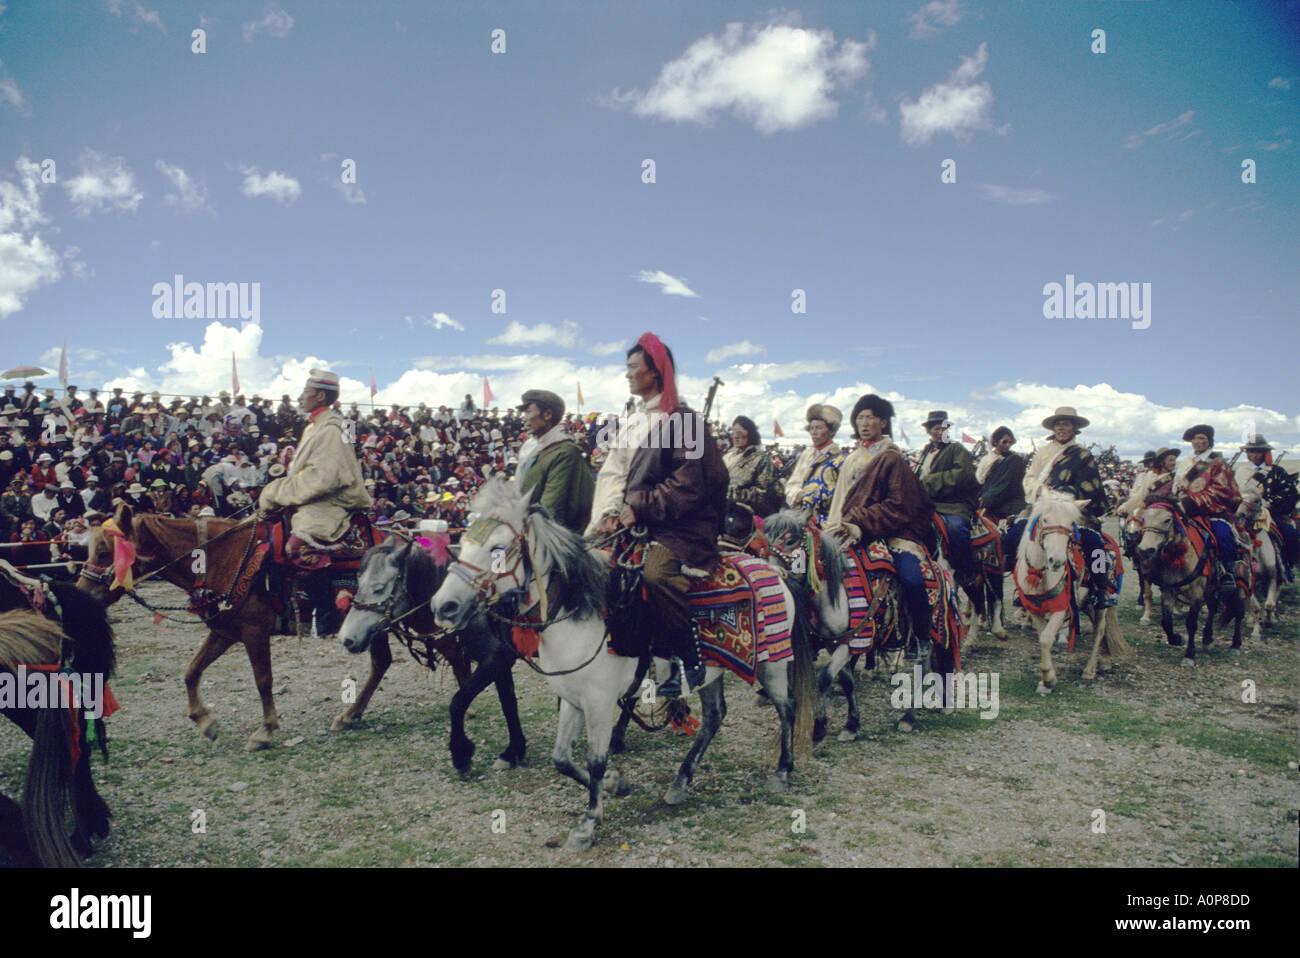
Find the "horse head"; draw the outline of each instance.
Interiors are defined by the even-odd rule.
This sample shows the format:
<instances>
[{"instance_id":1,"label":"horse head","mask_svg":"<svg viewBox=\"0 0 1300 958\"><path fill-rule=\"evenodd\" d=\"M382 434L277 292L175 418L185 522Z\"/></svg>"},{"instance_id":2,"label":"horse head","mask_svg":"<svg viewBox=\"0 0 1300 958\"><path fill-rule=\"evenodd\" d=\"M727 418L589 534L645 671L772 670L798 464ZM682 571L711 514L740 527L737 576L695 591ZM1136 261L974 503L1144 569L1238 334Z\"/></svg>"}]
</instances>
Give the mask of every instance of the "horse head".
<instances>
[{"instance_id":1,"label":"horse head","mask_svg":"<svg viewBox=\"0 0 1300 958\"><path fill-rule=\"evenodd\" d=\"M358 574L358 588L339 631L339 637L346 649L353 654L367 651L372 640L389 630L394 622L425 602L432 596L445 573L445 565L440 569L429 555L414 541L393 535L365 553Z\"/></svg>"},{"instance_id":2,"label":"horse head","mask_svg":"<svg viewBox=\"0 0 1300 958\"><path fill-rule=\"evenodd\" d=\"M99 527L91 529L87 542L88 554L77 581L77 586L107 606L121 598L130 585L137 559L135 542L136 524L132 509L127 503L119 503L112 518Z\"/></svg>"},{"instance_id":3,"label":"horse head","mask_svg":"<svg viewBox=\"0 0 1300 958\"><path fill-rule=\"evenodd\" d=\"M1020 544L1020 555L1024 557L1029 568L1036 568L1054 577L1063 572L1070 560L1070 551L1076 525L1081 522L1086 501L1076 499L1071 495L1061 491L1041 488L1031 513L1028 526Z\"/></svg>"},{"instance_id":4,"label":"horse head","mask_svg":"<svg viewBox=\"0 0 1300 958\"><path fill-rule=\"evenodd\" d=\"M493 604L512 592L523 594L526 603L535 596L551 616L563 610L575 615L603 614L607 573L603 562L589 552L581 537L552 519L544 508L530 504L530 497L502 476L495 476L484 485L471 504L471 512L478 516L462 536L458 561L453 563L430 603L439 627L462 629L478 606Z\"/></svg>"},{"instance_id":5,"label":"horse head","mask_svg":"<svg viewBox=\"0 0 1300 958\"><path fill-rule=\"evenodd\" d=\"M1171 500L1162 498L1154 498L1147 501L1147 507L1142 516L1143 533L1137 549L1137 558L1145 566L1149 566L1160 550L1176 541L1180 536L1177 519L1178 506Z\"/></svg>"}]
</instances>

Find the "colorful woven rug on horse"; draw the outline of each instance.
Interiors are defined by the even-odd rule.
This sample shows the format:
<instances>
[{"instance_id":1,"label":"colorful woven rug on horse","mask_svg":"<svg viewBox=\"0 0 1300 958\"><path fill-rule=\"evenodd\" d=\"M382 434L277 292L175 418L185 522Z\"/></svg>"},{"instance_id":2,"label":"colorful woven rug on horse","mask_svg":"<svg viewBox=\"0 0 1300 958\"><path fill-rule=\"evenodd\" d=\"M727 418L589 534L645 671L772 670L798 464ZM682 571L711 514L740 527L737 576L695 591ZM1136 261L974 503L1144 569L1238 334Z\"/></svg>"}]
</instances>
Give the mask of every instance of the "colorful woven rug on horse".
<instances>
[{"instance_id":1,"label":"colorful woven rug on horse","mask_svg":"<svg viewBox=\"0 0 1300 958\"><path fill-rule=\"evenodd\" d=\"M1001 535L996 524L981 512L977 516L972 532L971 546L977 562L981 564L988 574L1000 575L1003 568L1004 558Z\"/></svg>"},{"instance_id":2,"label":"colorful woven rug on horse","mask_svg":"<svg viewBox=\"0 0 1300 958\"><path fill-rule=\"evenodd\" d=\"M852 655L864 653L878 644L882 647L892 644L897 632L897 616L881 617L880 610L886 601L891 580L896 574L892 556L884 542L873 541L864 546L850 546L843 550L849 572L844 581L850 609L850 633L846 639ZM873 602L877 604L877 611L868 618L868 613ZM876 632L878 624L886 627L877 638Z\"/></svg>"},{"instance_id":3,"label":"colorful woven rug on horse","mask_svg":"<svg viewBox=\"0 0 1300 958\"><path fill-rule=\"evenodd\" d=\"M1066 622L1068 629L1068 647L1072 650L1079 631L1079 618L1074 585L1085 572L1086 567L1082 548L1076 538L1070 542L1068 561L1064 573L1054 586L1045 591L1026 592L1026 588L1038 591L1041 584L1043 570L1031 567L1026 569L1026 581L1022 581L1019 574L1020 566L1016 567L1013 579L1022 607L1026 613L1046 618L1059 611L1067 611ZM1033 527L1026 529L1025 535L1030 535Z\"/></svg>"},{"instance_id":4,"label":"colorful woven rug on horse","mask_svg":"<svg viewBox=\"0 0 1300 958\"><path fill-rule=\"evenodd\" d=\"M694 581L688 595L692 616L699 630L704 662L727 668L752 685L755 681L758 664L766 661L779 662L793 655L790 620L780 576L762 560L741 554L729 554L722 557L710 578Z\"/></svg>"},{"instance_id":5,"label":"colorful woven rug on horse","mask_svg":"<svg viewBox=\"0 0 1300 958\"><path fill-rule=\"evenodd\" d=\"M959 647L968 632L959 609L956 586L949 571L933 558L927 556L920 564L931 614L930 640L938 646L952 650L956 668L960 670Z\"/></svg>"}]
</instances>

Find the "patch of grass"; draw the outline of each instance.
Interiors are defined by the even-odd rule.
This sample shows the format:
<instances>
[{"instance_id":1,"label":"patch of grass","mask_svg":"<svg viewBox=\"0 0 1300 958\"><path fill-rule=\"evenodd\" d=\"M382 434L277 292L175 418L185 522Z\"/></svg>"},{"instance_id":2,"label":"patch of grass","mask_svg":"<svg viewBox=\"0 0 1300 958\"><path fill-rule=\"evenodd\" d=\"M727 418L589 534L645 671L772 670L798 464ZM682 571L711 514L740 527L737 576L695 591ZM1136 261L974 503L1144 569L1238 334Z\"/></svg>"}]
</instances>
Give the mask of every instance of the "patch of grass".
<instances>
[{"instance_id":1,"label":"patch of grass","mask_svg":"<svg viewBox=\"0 0 1300 958\"><path fill-rule=\"evenodd\" d=\"M1250 856L1221 863L1227 867L1232 868L1297 868L1298 864L1295 859L1276 855L1263 854Z\"/></svg>"}]
</instances>

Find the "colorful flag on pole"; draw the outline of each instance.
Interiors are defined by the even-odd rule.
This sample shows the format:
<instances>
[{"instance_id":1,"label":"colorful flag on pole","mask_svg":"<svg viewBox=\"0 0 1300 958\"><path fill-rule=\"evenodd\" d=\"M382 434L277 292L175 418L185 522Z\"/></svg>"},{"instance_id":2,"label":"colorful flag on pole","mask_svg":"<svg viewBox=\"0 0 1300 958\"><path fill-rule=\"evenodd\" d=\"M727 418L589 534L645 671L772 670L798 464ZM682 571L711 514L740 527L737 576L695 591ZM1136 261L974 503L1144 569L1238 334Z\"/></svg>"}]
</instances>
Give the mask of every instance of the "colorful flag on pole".
<instances>
[{"instance_id":1,"label":"colorful flag on pole","mask_svg":"<svg viewBox=\"0 0 1300 958\"><path fill-rule=\"evenodd\" d=\"M236 358L233 350L232 353L232 395L237 396L241 393L237 369Z\"/></svg>"},{"instance_id":2,"label":"colorful flag on pole","mask_svg":"<svg viewBox=\"0 0 1300 958\"><path fill-rule=\"evenodd\" d=\"M66 388L68 384L67 353L66 350L66 336L63 341L58 373L58 377L61 384Z\"/></svg>"},{"instance_id":3,"label":"colorful flag on pole","mask_svg":"<svg viewBox=\"0 0 1300 958\"><path fill-rule=\"evenodd\" d=\"M903 428L900 423L899 431L902 441L905 446L911 444Z\"/></svg>"},{"instance_id":4,"label":"colorful flag on pole","mask_svg":"<svg viewBox=\"0 0 1300 958\"><path fill-rule=\"evenodd\" d=\"M963 442L972 444L978 441L975 438L970 436L964 431L962 431L961 436Z\"/></svg>"},{"instance_id":5,"label":"colorful flag on pole","mask_svg":"<svg viewBox=\"0 0 1300 958\"><path fill-rule=\"evenodd\" d=\"M780 426L779 421L774 420L774 436L777 437L784 438L785 434Z\"/></svg>"},{"instance_id":6,"label":"colorful flag on pole","mask_svg":"<svg viewBox=\"0 0 1300 958\"><path fill-rule=\"evenodd\" d=\"M370 393L372 400L373 400L377 393L377 389L373 372L373 367L369 367L370 377Z\"/></svg>"},{"instance_id":7,"label":"colorful flag on pole","mask_svg":"<svg viewBox=\"0 0 1300 958\"><path fill-rule=\"evenodd\" d=\"M495 398L490 389L489 383L486 374L484 374L483 379L484 406L485 408L495 401Z\"/></svg>"},{"instance_id":8,"label":"colorful flag on pole","mask_svg":"<svg viewBox=\"0 0 1300 958\"><path fill-rule=\"evenodd\" d=\"M580 383L579 381L577 384L577 402L579 409L584 405L584 401Z\"/></svg>"}]
</instances>

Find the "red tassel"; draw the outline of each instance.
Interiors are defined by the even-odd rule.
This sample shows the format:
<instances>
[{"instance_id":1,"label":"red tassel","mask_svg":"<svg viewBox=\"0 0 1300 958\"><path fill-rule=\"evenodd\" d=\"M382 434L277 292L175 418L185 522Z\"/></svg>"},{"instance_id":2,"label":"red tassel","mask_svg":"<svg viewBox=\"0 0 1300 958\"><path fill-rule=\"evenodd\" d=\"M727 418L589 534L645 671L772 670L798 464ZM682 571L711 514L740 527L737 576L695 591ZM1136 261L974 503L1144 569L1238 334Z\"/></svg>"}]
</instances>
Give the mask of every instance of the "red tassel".
<instances>
[{"instance_id":1,"label":"red tassel","mask_svg":"<svg viewBox=\"0 0 1300 958\"><path fill-rule=\"evenodd\" d=\"M519 653L524 657L530 659L534 658L537 654L540 642L540 635L537 630L518 626L512 626L512 642Z\"/></svg>"},{"instance_id":2,"label":"red tassel","mask_svg":"<svg viewBox=\"0 0 1300 958\"><path fill-rule=\"evenodd\" d=\"M156 625L160 624L164 619L163 613L155 612L153 619L153 624Z\"/></svg>"},{"instance_id":3,"label":"red tassel","mask_svg":"<svg viewBox=\"0 0 1300 958\"><path fill-rule=\"evenodd\" d=\"M352 594L344 590L340 589L337 593L335 602L336 608L342 611L349 611L351 602Z\"/></svg>"}]
</instances>

